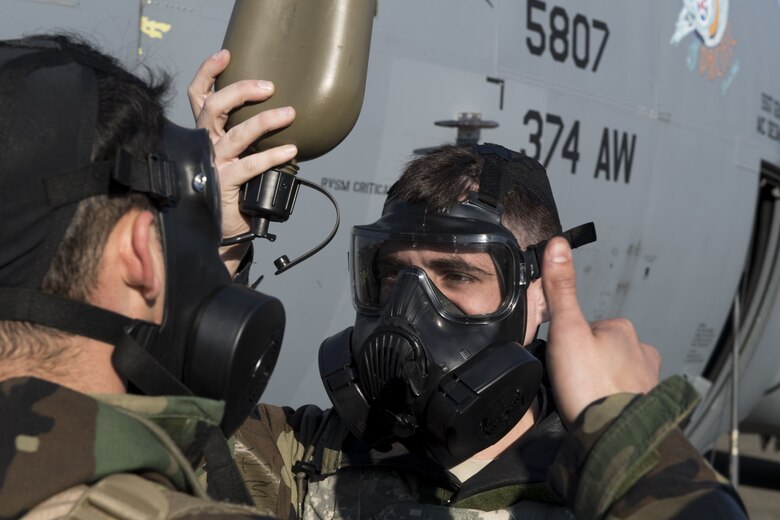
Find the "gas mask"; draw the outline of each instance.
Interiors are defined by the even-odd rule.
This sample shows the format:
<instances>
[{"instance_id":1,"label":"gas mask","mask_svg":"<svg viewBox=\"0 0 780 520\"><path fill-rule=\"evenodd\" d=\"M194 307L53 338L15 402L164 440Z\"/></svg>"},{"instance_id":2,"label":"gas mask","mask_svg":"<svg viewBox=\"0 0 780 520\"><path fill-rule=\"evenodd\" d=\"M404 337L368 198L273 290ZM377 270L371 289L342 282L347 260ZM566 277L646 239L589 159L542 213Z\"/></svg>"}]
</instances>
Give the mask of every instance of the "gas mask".
<instances>
[{"instance_id":1,"label":"gas mask","mask_svg":"<svg viewBox=\"0 0 780 520\"><path fill-rule=\"evenodd\" d=\"M257 403L275 365L283 335L285 316L281 301L233 283L217 252L221 237L221 201L211 145L206 131L184 129L166 121L159 152L140 159L120 149L114 160L92 162L90 156L95 134L99 74L113 74L100 61L60 49L54 41L21 40L0 45L0 74L6 75L2 87L4 108L0 113L0 131L5 158L0 170L0 184L4 190L2 244L8 244L0 255L0 320L28 321L115 345L112 361L118 373L129 381L129 389L148 395L194 395L225 401L225 413L221 426L226 435L233 432ZM95 195L122 195L143 192L157 203L166 272L164 317L161 325L136 320L91 305L40 291L41 280L80 201ZM32 153L47 146L46 152Z\"/></svg>"},{"instance_id":2,"label":"gas mask","mask_svg":"<svg viewBox=\"0 0 780 520\"><path fill-rule=\"evenodd\" d=\"M226 410L222 425L227 434L234 431L260 399L277 359L283 336L285 316L280 300L233 283L218 253L221 224L221 200L211 144L205 131L184 129L167 123L163 141L164 158L175 172L170 184L178 183L179 200L173 205L161 208L160 216L167 275L165 313L161 326L137 325L134 336L144 341L146 351L196 395L226 401ZM143 383L144 374L139 371L134 379L143 393L155 392L156 382Z\"/></svg>"},{"instance_id":3,"label":"gas mask","mask_svg":"<svg viewBox=\"0 0 780 520\"><path fill-rule=\"evenodd\" d=\"M522 251L514 235L502 225L501 189L511 189L511 183L489 183L482 172L481 193L471 192L467 199L438 212L420 203L408 203L389 196L380 219L371 225L353 227L350 261L354 305L357 311L355 325L324 341L318 354L321 377L335 409L357 437L376 447L400 440L413 449L422 450L444 464L453 465L496 443L514 427L535 399L542 376L542 364L521 345L526 329L526 291L529 284L540 276L540 262L545 242ZM562 234L574 247L596 240L592 222Z\"/></svg>"}]
</instances>

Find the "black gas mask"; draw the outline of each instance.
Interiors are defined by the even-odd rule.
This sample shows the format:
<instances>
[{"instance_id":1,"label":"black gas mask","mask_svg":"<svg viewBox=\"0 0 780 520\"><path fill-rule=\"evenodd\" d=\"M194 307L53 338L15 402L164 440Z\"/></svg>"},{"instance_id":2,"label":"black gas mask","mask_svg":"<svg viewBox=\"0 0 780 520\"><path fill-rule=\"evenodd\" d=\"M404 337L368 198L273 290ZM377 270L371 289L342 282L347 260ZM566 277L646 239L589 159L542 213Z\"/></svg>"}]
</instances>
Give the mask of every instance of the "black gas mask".
<instances>
[{"instance_id":1,"label":"black gas mask","mask_svg":"<svg viewBox=\"0 0 780 520\"><path fill-rule=\"evenodd\" d=\"M165 313L162 325L137 324L132 333L159 364L196 395L226 401L226 410L222 425L227 434L234 431L258 402L275 364L281 345L285 322L284 308L279 300L237 284L233 283L218 253L221 230L221 201L211 145L206 131L186 129L167 123L163 142L163 159L174 172L170 185L178 184L178 201L161 209L160 216L167 275ZM131 379L143 393L155 393L156 381L144 381L144 371L140 370ZM114 358L122 364L122 350Z\"/></svg>"},{"instance_id":2,"label":"black gas mask","mask_svg":"<svg viewBox=\"0 0 780 520\"><path fill-rule=\"evenodd\" d=\"M128 380L130 389L148 395L194 395L226 401L222 428L227 435L236 429L259 399L277 359L284 328L285 315L281 301L233 283L217 252L221 238L221 201L211 145L206 131L184 129L167 121L158 154L135 158L121 148L113 160L92 162L90 158L97 115L98 77L117 73L98 58L60 49L56 42L45 40L23 40L0 43L0 96L0 145L5 153L0 173L3 200L0 263L0 319L32 322L115 345L112 361L118 373ZM123 196L132 193L146 193L158 206L166 279L164 315L162 325L135 320L92 305L41 292L41 281L80 201L95 195Z\"/></svg>"},{"instance_id":3,"label":"black gas mask","mask_svg":"<svg viewBox=\"0 0 780 520\"><path fill-rule=\"evenodd\" d=\"M441 462L452 465L496 443L514 427L535 399L542 376L542 365L520 342L525 338L528 285L540 276L540 263L544 242L522 251L514 235L501 222L503 207L497 203L515 180L490 179L492 171L482 171L480 193L470 192L468 199L438 212L422 203L408 203L389 195L381 219L370 225L353 227L350 264L356 319L354 326L328 339L321 345L319 359L321 377L335 409L357 437L372 445L381 446L400 440L413 449L421 449ZM575 247L596 240L592 222L563 234ZM535 161L495 145L481 145L480 153L500 153L507 160L524 161L544 171Z\"/></svg>"}]
</instances>

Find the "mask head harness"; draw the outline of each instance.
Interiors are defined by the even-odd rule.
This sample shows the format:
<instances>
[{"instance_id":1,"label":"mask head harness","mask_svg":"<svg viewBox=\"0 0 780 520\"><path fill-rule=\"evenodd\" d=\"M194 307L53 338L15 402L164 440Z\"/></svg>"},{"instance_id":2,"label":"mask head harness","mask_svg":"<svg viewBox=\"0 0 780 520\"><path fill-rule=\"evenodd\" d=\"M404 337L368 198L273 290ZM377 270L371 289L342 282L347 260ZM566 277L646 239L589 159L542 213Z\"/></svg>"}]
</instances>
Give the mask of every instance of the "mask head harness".
<instances>
[{"instance_id":1,"label":"mask head harness","mask_svg":"<svg viewBox=\"0 0 780 520\"><path fill-rule=\"evenodd\" d=\"M524 183L550 210L557 213L545 171L538 162L497 145L474 145L475 153L497 155L500 167L490 167L488 160L480 176L480 190L442 210L397 199L392 188L380 219L371 225L353 227L350 263L354 303L357 311L355 326L325 340L319 351L320 374L333 405L355 435L371 445L381 446L399 440L414 448L422 449L444 464L454 464L496 443L518 422L536 397L542 374L541 363L521 345L526 329L526 291L529 283L540 276L541 255L546 241L522 251L513 233L501 223L504 196L518 182ZM596 240L592 222L563 234L574 247ZM425 266L398 259L411 258Z\"/></svg>"},{"instance_id":2,"label":"mask head harness","mask_svg":"<svg viewBox=\"0 0 780 520\"><path fill-rule=\"evenodd\" d=\"M139 159L120 147L114 160L91 161L98 112L98 78L117 72L97 57L74 51L50 40L26 39L0 43L0 143L4 156L0 169L0 221L0 320L31 322L115 345L112 361L118 373L129 381L131 389L147 395L193 395L226 401L221 428L228 434L237 428L260 397L277 359L284 328L284 309L278 300L233 283L218 254L221 224L219 185L208 135L202 130L187 130L166 121L159 152ZM81 200L98 195L120 196L135 192L148 195L158 206L166 273L164 317L161 325L133 319L81 302L40 291L41 283Z\"/></svg>"}]
</instances>

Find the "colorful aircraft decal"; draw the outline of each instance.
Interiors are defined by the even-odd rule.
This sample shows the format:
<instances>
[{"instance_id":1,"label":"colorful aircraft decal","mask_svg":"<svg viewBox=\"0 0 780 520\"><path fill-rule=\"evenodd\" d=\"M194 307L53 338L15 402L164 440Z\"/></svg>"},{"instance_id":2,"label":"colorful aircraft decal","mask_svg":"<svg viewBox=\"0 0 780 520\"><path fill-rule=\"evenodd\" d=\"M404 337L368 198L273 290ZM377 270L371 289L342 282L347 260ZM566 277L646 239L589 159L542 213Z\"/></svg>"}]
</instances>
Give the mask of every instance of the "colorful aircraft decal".
<instances>
[{"instance_id":1,"label":"colorful aircraft decal","mask_svg":"<svg viewBox=\"0 0 780 520\"><path fill-rule=\"evenodd\" d=\"M689 47L687 63L690 71L698 69L699 75L711 81L718 79L721 83L721 90L724 95L739 71L739 61L734 58L734 49L738 41L733 37L728 20L729 0L683 0L683 6L678 16L674 33L670 41L671 45L677 45L690 34L695 32L698 37L694 39Z\"/></svg>"}]
</instances>

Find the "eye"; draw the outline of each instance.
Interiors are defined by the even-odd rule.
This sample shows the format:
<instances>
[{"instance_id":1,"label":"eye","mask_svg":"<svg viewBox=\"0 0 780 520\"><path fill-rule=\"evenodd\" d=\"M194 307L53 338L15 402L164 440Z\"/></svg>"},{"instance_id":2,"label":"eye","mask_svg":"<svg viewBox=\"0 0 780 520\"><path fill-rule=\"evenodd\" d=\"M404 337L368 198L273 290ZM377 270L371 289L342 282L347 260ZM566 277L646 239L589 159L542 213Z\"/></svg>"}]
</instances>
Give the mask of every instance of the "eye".
<instances>
[{"instance_id":1,"label":"eye","mask_svg":"<svg viewBox=\"0 0 780 520\"><path fill-rule=\"evenodd\" d=\"M380 266L379 273L379 280L382 285L394 283L397 278L399 272L399 268L394 265L384 265Z\"/></svg>"},{"instance_id":2,"label":"eye","mask_svg":"<svg viewBox=\"0 0 780 520\"><path fill-rule=\"evenodd\" d=\"M379 304L385 304L389 297L392 291L392 289L397 279L400 268L394 264L383 263L379 266L378 271L379 295Z\"/></svg>"},{"instance_id":3,"label":"eye","mask_svg":"<svg viewBox=\"0 0 780 520\"><path fill-rule=\"evenodd\" d=\"M455 286L466 285L477 281L473 276L460 272L448 272L443 275L442 279L444 280L447 285L453 285Z\"/></svg>"}]
</instances>

